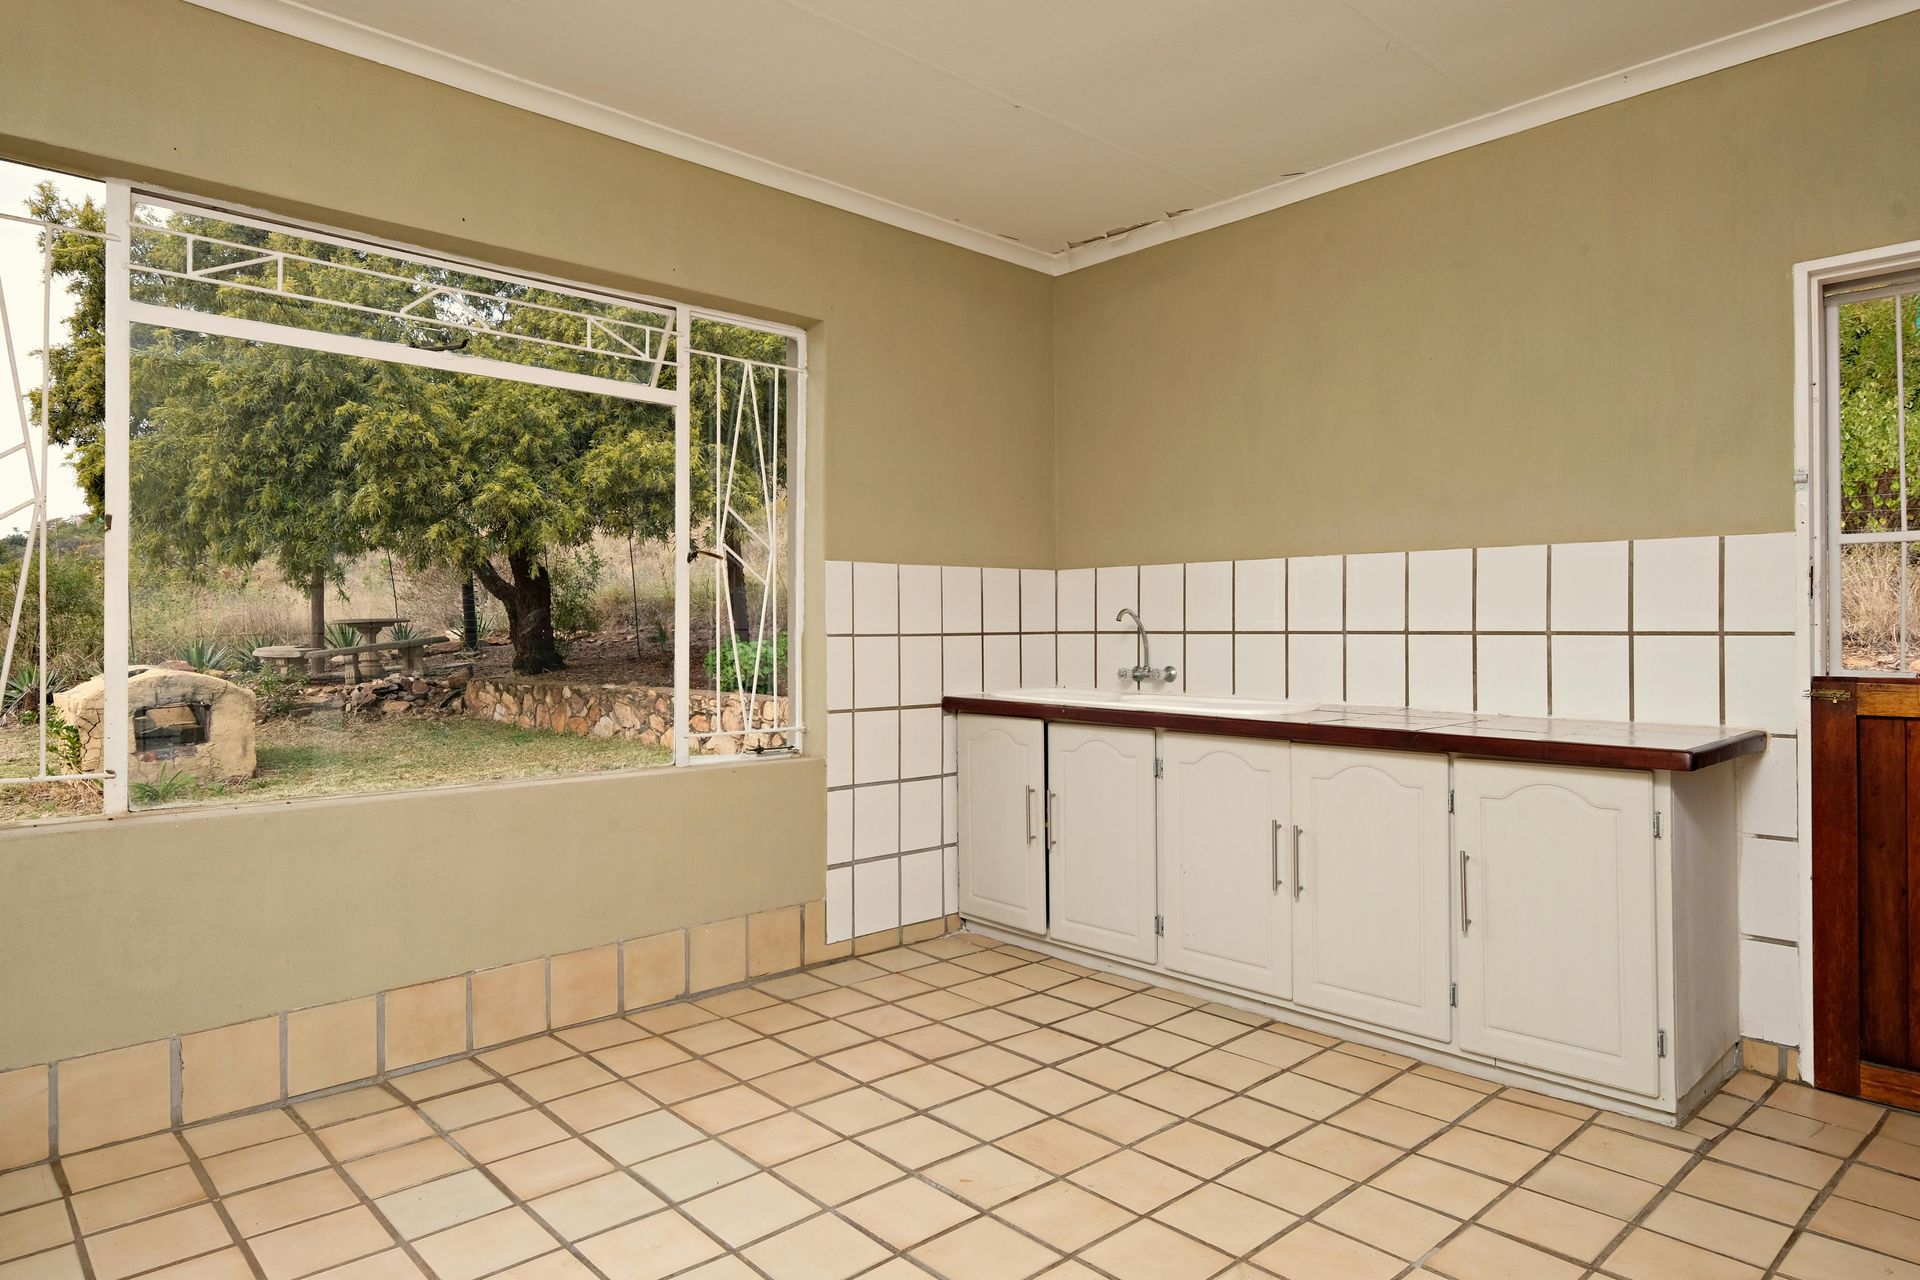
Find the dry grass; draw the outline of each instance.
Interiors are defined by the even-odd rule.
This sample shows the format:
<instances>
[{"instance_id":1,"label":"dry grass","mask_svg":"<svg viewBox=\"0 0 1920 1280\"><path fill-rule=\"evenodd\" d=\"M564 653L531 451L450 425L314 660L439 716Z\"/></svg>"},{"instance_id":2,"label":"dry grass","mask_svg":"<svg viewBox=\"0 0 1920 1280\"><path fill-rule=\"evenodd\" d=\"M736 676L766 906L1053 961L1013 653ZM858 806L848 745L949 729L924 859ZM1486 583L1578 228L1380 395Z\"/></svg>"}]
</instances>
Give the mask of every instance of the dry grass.
<instances>
[{"instance_id":1,"label":"dry grass","mask_svg":"<svg viewBox=\"0 0 1920 1280\"><path fill-rule=\"evenodd\" d=\"M1900 569L1902 550L1898 545L1856 544L1844 548L1840 570L1843 663L1849 669L1898 670L1901 614ZM1920 635L1920 563L1908 562L1908 669L1920 669L1920 645L1916 645L1916 635Z\"/></svg>"}]
</instances>

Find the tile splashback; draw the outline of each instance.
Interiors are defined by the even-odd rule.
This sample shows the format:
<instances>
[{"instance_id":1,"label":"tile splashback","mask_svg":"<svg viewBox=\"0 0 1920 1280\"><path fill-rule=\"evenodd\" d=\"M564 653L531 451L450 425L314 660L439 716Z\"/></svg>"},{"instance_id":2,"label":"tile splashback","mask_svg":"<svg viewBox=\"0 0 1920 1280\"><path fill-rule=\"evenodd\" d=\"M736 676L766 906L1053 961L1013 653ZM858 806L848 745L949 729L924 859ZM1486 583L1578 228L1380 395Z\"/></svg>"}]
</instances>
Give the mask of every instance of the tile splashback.
<instances>
[{"instance_id":1,"label":"tile splashback","mask_svg":"<svg viewBox=\"0 0 1920 1280\"><path fill-rule=\"evenodd\" d=\"M1776 737L1764 757L1740 762L1745 1035L1798 1044L1797 878L1782 869L1797 866L1794 741L1803 682L1793 668L1798 554L1793 533L1768 534L1045 570L836 562L828 564L829 937L838 940L957 911L953 724L937 710L941 694L1015 687L1119 688L1118 669L1135 663L1135 638L1117 610L1136 608L1149 631L1154 663L1179 668L1164 690L1459 711L1762 727Z\"/></svg>"}]
</instances>

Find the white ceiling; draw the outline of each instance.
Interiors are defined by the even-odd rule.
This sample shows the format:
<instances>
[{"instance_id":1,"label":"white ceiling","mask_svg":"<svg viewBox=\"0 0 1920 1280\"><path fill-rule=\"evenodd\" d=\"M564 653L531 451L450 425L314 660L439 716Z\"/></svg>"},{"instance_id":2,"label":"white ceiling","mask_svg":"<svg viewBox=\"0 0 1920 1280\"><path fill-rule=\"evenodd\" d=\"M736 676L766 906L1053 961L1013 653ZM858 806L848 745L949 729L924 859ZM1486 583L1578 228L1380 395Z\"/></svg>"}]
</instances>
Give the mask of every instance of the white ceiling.
<instances>
[{"instance_id":1,"label":"white ceiling","mask_svg":"<svg viewBox=\"0 0 1920 1280\"><path fill-rule=\"evenodd\" d=\"M1054 273L1271 207L1430 156L1919 7L1917 0L1142 0L345 0L198 0L194 2Z\"/></svg>"}]
</instances>

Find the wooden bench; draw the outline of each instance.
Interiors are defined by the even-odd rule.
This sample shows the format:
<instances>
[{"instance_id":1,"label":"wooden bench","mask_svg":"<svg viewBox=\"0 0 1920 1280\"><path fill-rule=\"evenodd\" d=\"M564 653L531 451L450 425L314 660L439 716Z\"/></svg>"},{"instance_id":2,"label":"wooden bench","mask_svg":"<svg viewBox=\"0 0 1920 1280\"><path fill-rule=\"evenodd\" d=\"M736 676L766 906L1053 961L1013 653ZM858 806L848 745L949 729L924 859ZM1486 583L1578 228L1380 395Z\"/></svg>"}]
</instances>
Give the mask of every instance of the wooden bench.
<instances>
[{"instance_id":1,"label":"wooden bench","mask_svg":"<svg viewBox=\"0 0 1920 1280\"><path fill-rule=\"evenodd\" d=\"M404 674L417 676L424 673L423 651L429 645L442 642L440 637L423 636L397 640L385 640L353 646L318 648L299 646L269 646L254 650L254 655L281 673L291 673L303 662L309 674L323 674L329 660L335 657L346 657L352 683L360 683L367 678L363 664L363 655L392 652L398 655Z\"/></svg>"}]
</instances>

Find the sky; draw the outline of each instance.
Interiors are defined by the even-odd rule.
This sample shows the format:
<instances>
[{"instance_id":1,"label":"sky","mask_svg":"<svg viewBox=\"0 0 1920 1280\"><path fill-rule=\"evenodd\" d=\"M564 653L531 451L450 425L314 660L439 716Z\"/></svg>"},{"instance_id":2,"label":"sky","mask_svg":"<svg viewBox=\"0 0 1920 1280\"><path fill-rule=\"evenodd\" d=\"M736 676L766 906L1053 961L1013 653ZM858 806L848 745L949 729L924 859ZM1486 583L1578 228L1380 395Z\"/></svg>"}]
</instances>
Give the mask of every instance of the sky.
<instances>
[{"instance_id":1,"label":"sky","mask_svg":"<svg viewBox=\"0 0 1920 1280\"><path fill-rule=\"evenodd\" d=\"M39 386L42 366L36 353L43 345L41 268L43 262L36 228L15 223L0 223L0 286L13 336L13 363L24 386L16 384L4 358L0 358L0 428L0 451L19 442L20 418L26 392ZM24 216L26 199L39 181L53 180L66 198L104 197L102 184L0 161L0 212ZM57 446L49 450L48 513L53 518L82 514L87 506L63 451ZM26 454L16 453L0 459L0 512L32 497ZM59 340L62 323L71 310L71 300L57 281L53 292L53 322L55 341ZM0 533L26 529L30 522L30 509L0 521ZM39 423L30 423L37 460Z\"/></svg>"}]
</instances>

